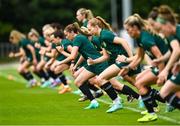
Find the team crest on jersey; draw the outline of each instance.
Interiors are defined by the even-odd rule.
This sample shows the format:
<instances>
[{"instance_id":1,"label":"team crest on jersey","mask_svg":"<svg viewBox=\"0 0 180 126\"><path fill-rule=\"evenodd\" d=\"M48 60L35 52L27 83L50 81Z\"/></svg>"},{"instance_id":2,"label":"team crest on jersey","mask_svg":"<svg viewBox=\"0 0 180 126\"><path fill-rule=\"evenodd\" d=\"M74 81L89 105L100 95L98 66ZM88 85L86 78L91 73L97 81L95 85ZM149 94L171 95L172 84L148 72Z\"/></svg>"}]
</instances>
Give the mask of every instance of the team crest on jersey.
<instances>
[{"instance_id":1,"label":"team crest on jersey","mask_svg":"<svg viewBox=\"0 0 180 126\"><path fill-rule=\"evenodd\" d=\"M159 70L156 66L154 69L155 72L159 72Z\"/></svg>"},{"instance_id":2,"label":"team crest on jersey","mask_svg":"<svg viewBox=\"0 0 180 126\"><path fill-rule=\"evenodd\" d=\"M175 78L177 77L173 75L171 78L173 80L177 79Z\"/></svg>"}]
</instances>

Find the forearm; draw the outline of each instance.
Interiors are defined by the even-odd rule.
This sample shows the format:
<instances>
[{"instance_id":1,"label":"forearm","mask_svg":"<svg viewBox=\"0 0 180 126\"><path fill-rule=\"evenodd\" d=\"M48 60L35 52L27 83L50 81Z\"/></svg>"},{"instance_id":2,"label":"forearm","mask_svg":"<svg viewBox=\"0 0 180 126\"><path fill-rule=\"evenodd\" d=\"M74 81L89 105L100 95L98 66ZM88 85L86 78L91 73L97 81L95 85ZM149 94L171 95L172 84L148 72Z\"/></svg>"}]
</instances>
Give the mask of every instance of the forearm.
<instances>
[{"instance_id":1,"label":"forearm","mask_svg":"<svg viewBox=\"0 0 180 126\"><path fill-rule=\"evenodd\" d=\"M165 62L170 58L171 54L171 52L169 50L166 54L157 59L159 62ZM177 53L177 52L176 51L176 53Z\"/></svg>"},{"instance_id":2,"label":"forearm","mask_svg":"<svg viewBox=\"0 0 180 126\"><path fill-rule=\"evenodd\" d=\"M136 68L140 63L141 62L143 58L139 57L135 57L132 61L128 66L132 69Z\"/></svg>"},{"instance_id":3,"label":"forearm","mask_svg":"<svg viewBox=\"0 0 180 126\"><path fill-rule=\"evenodd\" d=\"M70 56L65 59L61 61L61 64L65 64L73 60L75 60Z\"/></svg>"},{"instance_id":4,"label":"forearm","mask_svg":"<svg viewBox=\"0 0 180 126\"><path fill-rule=\"evenodd\" d=\"M122 43L122 45L128 54L129 57L133 56L133 54L127 42L123 42L125 43Z\"/></svg>"},{"instance_id":5,"label":"forearm","mask_svg":"<svg viewBox=\"0 0 180 126\"><path fill-rule=\"evenodd\" d=\"M45 55L52 58L53 57L55 56L50 52L46 52Z\"/></svg>"},{"instance_id":6,"label":"forearm","mask_svg":"<svg viewBox=\"0 0 180 126\"><path fill-rule=\"evenodd\" d=\"M126 60L126 62L129 62L127 63L131 62L136 59L137 56L135 55L136 56L128 57L124 60Z\"/></svg>"},{"instance_id":7,"label":"forearm","mask_svg":"<svg viewBox=\"0 0 180 126\"><path fill-rule=\"evenodd\" d=\"M63 51L60 53L67 57L69 57L71 55L65 51Z\"/></svg>"},{"instance_id":8,"label":"forearm","mask_svg":"<svg viewBox=\"0 0 180 126\"><path fill-rule=\"evenodd\" d=\"M23 53L19 52L15 53L14 52L14 57L19 57L23 56Z\"/></svg>"},{"instance_id":9,"label":"forearm","mask_svg":"<svg viewBox=\"0 0 180 126\"><path fill-rule=\"evenodd\" d=\"M169 71L173 66L174 64L178 59L180 55L179 53L180 51L178 49L177 51L173 51L169 60L165 67L165 70Z\"/></svg>"},{"instance_id":10,"label":"forearm","mask_svg":"<svg viewBox=\"0 0 180 126\"><path fill-rule=\"evenodd\" d=\"M126 51L129 57L133 56L133 54L129 45L127 41L124 39L117 37L115 37L114 42L114 43L119 44L123 45L122 46Z\"/></svg>"},{"instance_id":11,"label":"forearm","mask_svg":"<svg viewBox=\"0 0 180 126\"><path fill-rule=\"evenodd\" d=\"M35 49L32 49L30 50L32 54L33 60L37 60L36 59Z\"/></svg>"},{"instance_id":12,"label":"forearm","mask_svg":"<svg viewBox=\"0 0 180 126\"><path fill-rule=\"evenodd\" d=\"M110 57L105 56L102 56L98 58L93 60L95 65L96 64L109 60L107 59Z\"/></svg>"}]
</instances>

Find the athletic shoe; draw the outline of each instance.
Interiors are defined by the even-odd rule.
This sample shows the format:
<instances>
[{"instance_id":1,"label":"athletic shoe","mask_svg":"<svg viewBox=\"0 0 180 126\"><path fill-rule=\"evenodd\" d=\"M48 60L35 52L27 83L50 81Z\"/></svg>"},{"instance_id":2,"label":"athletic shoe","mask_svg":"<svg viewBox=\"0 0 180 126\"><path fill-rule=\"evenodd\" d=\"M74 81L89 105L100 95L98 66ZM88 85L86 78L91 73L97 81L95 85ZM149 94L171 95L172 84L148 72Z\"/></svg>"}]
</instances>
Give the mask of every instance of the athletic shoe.
<instances>
[{"instance_id":1,"label":"athletic shoe","mask_svg":"<svg viewBox=\"0 0 180 126\"><path fill-rule=\"evenodd\" d=\"M166 106L165 112L171 112L176 109L172 106L168 104Z\"/></svg>"},{"instance_id":2,"label":"athletic shoe","mask_svg":"<svg viewBox=\"0 0 180 126\"><path fill-rule=\"evenodd\" d=\"M88 106L83 109L95 109L99 107L99 103L96 101L92 102L91 102L89 106Z\"/></svg>"},{"instance_id":3,"label":"athletic shoe","mask_svg":"<svg viewBox=\"0 0 180 126\"><path fill-rule=\"evenodd\" d=\"M57 93L62 94L69 92L71 92L72 89L69 87L65 87Z\"/></svg>"},{"instance_id":4,"label":"athletic shoe","mask_svg":"<svg viewBox=\"0 0 180 126\"><path fill-rule=\"evenodd\" d=\"M88 100L87 96L85 95L78 99L79 102L82 102Z\"/></svg>"},{"instance_id":5,"label":"athletic shoe","mask_svg":"<svg viewBox=\"0 0 180 126\"><path fill-rule=\"evenodd\" d=\"M153 121L157 120L158 116L154 113L154 114L147 113L149 114L144 115L143 117L138 119L137 121L140 122L146 122Z\"/></svg>"},{"instance_id":6,"label":"athletic shoe","mask_svg":"<svg viewBox=\"0 0 180 126\"><path fill-rule=\"evenodd\" d=\"M79 89L74 91L71 93L78 95L82 94L81 90L80 91Z\"/></svg>"},{"instance_id":7,"label":"athletic shoe","mask_svg":"<svg viewBox=\"0 0 180 126\"><path fill-rule=\"evenodd\" d=\"M28 88L34 87L36 85L37 81L35 79L31 79L26 86Z\"/></svg>"},{"instance_id":8,"label":"athletic shoe","mask_svg":"<svg viewBox=\"0 0 180 126\"><path fill-rule=\"evenodd\" d=\"M112 107L105 112L110 113L111 113L123 108L123 105L120 103L116 104L118 103L115 103L110 106Z\"/></svg>"},{"instance_id":9,"label":"athletic shoe","mask_svg":"<svg viewBox=\"0 0 180 126\"><path fill-rule=\"evenodd\" d=\"M62 83L60 79L56 79L56 81L55 79L50 87L52 88L55 87L60 84Z\"/></svg>"},{"instance_id":10,"label":"athletic shoe","mask_svg":"<svg viewBox=\"0 0 180 126\"><path fill-rule=\"evenodd\" d=\"M45 81L41 86L41 88L44 88L50 86L52 84L51 81Z\"/></svg>"}]
</instances>

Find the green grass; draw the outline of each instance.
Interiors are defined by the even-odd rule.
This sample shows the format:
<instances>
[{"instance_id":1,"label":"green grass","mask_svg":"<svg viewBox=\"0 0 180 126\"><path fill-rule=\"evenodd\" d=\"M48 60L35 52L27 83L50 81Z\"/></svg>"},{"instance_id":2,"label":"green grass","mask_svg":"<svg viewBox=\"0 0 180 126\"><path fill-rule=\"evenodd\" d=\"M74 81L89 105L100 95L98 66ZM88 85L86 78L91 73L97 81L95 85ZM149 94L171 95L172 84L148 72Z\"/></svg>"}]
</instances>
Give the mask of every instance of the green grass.
<instances>
[{"instance_id":1,"label":"green grass","mask_svg":"<svg viewBox=\"0 0 180 126\"><path fill-rule=\"evenodd\" d=\"M167 121L160 118L156 121L147 123L138 123L136 120L141 117L140 113L136 112L126 109L126 108L111 114L107 114L105 111L109 108L109 105L104 103L100 103L100 108L93 110L84 110L83 108L89 104L89 101L81 103L76 100L80 97L71 93L59 95L56 90L50 89L42 89L38 87L34 88L26 88L24 81L20 81L22 78L17 74L16 70L10 68L8 69L1 70L0 83L0 125L9 125L16 124L14 125L39 124L50 124L77 125L177 125L177 123ZM164 116L172 118L174 120L180 121L179 110L175 110L174 112L170 113L164 113L164 105L160 104L161 109L160 116ZM137 108L137 100L132 103L127 103L124 96L123 97L124 101L124 105L133 108ZM12 74L12 75L17 77L18 81L11 81L5 78L8 74ZM100 98L106 101L110 101L107 96L102 96L104 97Z\"/></svg>"}]
</instances>

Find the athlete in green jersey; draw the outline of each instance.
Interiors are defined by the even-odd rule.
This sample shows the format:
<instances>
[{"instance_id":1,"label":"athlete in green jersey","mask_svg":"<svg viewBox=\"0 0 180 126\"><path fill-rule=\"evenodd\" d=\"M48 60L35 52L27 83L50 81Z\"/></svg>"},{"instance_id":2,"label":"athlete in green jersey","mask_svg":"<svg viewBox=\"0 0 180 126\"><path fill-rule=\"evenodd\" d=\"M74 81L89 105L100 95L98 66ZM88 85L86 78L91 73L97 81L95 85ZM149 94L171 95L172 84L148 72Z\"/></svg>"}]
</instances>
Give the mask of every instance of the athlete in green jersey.
<instances>
[{"instance_id":1,"label":"athlete in green jersey","mask_svg":"<svg viewBox=\"0 0 180 126\"><path fill-rule=\"evenodd\" d=\"M168 51L168 47L165 43L162 38L159 37L159 36L152 32L147 29L148 28L145 22L138 14L134 14L126 19L124 23L125 28L130 36L136 40L138 47L136 55L133 57L128 59L131 61L127 68L124 68L124 71L128 71L130 69L134 69L143 59L145 53L150 57L153 59L161 57L161 56L166 54L169 50ZM151 93L153 92L152 91L149 87L157 81L157 76L160 70L161 71L164 67L165 63L163 62L161 62L151 69L148 69L142 72L136 79L136 80L135 84L139 91L139 92L148 111L148 114L137 120L139 122L143 122L152 121L157 119L157 116L154 111L152 103L153 99Z\"/></svg>"},{"instance_id":2,"label":"athlete in green jersey","mask_svg":"<svg viewBox=\"0 0 180 126\"><path fill-rule=\"evenodd\" d=\"M71 40L73 40L73 48L71 54L71 55L61 62L62 64L74 60L77 56L78 52L83 56L86 61L89 58L96 59L102 56L101 55L100 53L99 53L88 39L87 37L81 34L78 34L78 30L75 26L74 24L69 24L65 29L67 39L68 38ZM91 93L89 89L86 85L85 82L96 75L100 74L103 70L107 68L108 65L107 62L103 62L93 65L89 65L85 67L85 68L79 75L75 80L75 83L79 88L88 98L91 102L91 103L86 109L98 108L96 107L100 106ZM118 106L116 110L113 111L115 111L120 108L120 101L116 93L110 83L105 83L107 84L101 85L102 90L103 88L109 96L114 102L113 106L109 109L111 110L115 106ZM107 113L109 111L108 109Z\"/></svg>"},{"instance_id":3,"label":"athlete in green jersey","mask_svg":"<svg viewBox=\"0 0 180 126\"><path fill-rule=\"evenodd\" d=\"M33 63L35 66L37 63L37 58L36 60L35 50L32 44L32 42L27 39L26 39L25 35L18 31L14 30L12 30L10 34L10 42L14 44L18 44L20 48L20 53L18 54L13 55L13 57L20 56L22 56L24 60L22 61L20 67L19 65L18 72L29 82L27 86L28 87L30 87L35 86L36 82L36 81L31 73L28 68L29 68L29 66ZM9 57L12 57L12 53L11 56Z\"/></svg>"}]
</instances>

